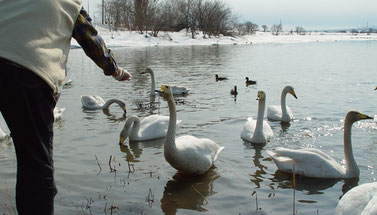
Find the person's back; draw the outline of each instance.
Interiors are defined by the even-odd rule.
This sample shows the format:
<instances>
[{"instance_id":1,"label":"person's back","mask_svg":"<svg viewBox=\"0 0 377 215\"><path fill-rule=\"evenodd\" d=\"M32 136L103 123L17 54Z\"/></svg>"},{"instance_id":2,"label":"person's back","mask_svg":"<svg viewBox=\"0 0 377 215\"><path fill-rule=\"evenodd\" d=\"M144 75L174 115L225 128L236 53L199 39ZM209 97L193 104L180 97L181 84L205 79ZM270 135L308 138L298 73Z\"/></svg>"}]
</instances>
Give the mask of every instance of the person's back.
<instances>
[{"instance_id":1,"label":"person's back","mask_svg":"<svg viewBox=\"0 0 377 215\"><path fill-rule=\"evenodd\" d=\"M93 27L87 14L81 7L81 0L0 0L0 91L5 93L0 94L0 110L11 132L17 158L16 204L19 215L31 214L52 215L54 210L54 197L57 192L54 179L53 152L53 128L54 116L53 111L57 101L58 90L65 78L65 70L69 52L71 36L76 39L90 58L100 67L104 70L104 74L110 76L119 81L129 80L131 76L128 72L118 67L110 50L106 46Z\"/></svg>"}]
</instances>

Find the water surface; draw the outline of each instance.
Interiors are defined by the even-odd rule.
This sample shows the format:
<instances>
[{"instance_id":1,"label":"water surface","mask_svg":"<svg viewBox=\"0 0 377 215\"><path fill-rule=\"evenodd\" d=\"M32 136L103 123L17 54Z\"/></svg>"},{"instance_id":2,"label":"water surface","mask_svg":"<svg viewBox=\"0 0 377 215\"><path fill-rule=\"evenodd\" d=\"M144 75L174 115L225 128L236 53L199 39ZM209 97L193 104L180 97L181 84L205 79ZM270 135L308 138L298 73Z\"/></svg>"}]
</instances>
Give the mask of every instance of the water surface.
<instances>
[{"instance_id":1,"label":"water surface","mask_svg":"<svg viewBox=\"0 0 377 215\"><path fill-rule=\"evenodd\" d=\"M112 209L114 214L180 214L293 214L293 209L299 214L332 214L339 199L345 192L354 186L376 180L377 124L372 120L355 123L352 134L355 157L360 169L360 178L353 180L328 180L297 177L294 190L292 176L278 172L275 165L265 152L280 146L292 148L311 147L323 150L339 162L344 162L343 145L343 121L347 111L356 110L372 116L376 115L377 92L372 90L376 87L377 42L332 42L320 43L206 46L126 48L113 49L119 65L130 70L133 77L131 81L121 83L105 76L85 55L81 49L71 50L69 61L69 75L73 82L71 86L62 89L62 95L57 106L66 108L62 120L55 123L54 154L56 170L56 180L59 191L55 202L57 214L110 214ZM226 147L213 168L204 175L195 177L180 174L165 161L163 154L163 140L143 142L125 142L125 146L118 146L119 134L125 122L122 112L117 106L111 107L110 116L98 111L86 111L81 108L80 95L99 95L105 99L117 98L127 102L127 115L135 114L141 117L156 113L168 115L167 103L157 96L154 100L161 103L156 110L137 109L136 102L149 102L150 76L140 74L147 66L155 70L156 86L164 83L177 84L190 88L191 94L185 97L180 97L177 106L178 118L182 120L176 135L189 134L199 137L207 137ZM294 86L298 99L287 95L287 103L293 111L296 120L289 125L282 125L276 122L269 122L275 135L272 141L264 145L254 145L241 139L240 134L247 117L257 115L257 90L265 90L267 97L267 105L279 104L281 90L287 85ZM16 161L12 144L0 143L0 197L1 211L7 215L11 203L6 190L7 186L14 205L14 194ZM257 85L245 86L245 76L257 81ZM234 85L238 86L239 95L235 98L229 92ZM216 82L214 74L229 77L226 81Z\"/></svg>"}]
</instances>

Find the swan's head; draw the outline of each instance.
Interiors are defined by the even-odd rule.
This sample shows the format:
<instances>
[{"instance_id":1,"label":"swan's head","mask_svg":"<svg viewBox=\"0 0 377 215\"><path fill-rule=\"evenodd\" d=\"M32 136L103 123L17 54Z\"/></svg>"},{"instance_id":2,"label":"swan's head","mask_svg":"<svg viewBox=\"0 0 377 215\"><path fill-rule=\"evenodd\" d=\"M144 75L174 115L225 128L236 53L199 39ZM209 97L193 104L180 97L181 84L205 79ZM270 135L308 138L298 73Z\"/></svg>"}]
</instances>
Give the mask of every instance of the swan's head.
<instances>
[{"instance_id":1,"label":"swan's head","mask_svg":"<svg viewBox=\"0 0 377 215\"><path fill-rule=\"evenodd\" d=\"M297 99L297 96L296 96L294 88L291 86L286 86L283 91L292 95L293 97Z\"/></svg>"},{"instance_id":2,"label":"swan's head","mask_svg":"<svg viewBox=\"0 0 377 215\"><path fill-rule=\"evenodd\" d=\"M144 74L149 73L149 74L153 73L152 69L148 68L147 68L140 74Z\"/></svg>"},{"instance_id":3,"label":"swan's head","mask_svg":"<svg viewBox=\"0 0 377 215\"><path fill-rule=\"evenodd\" d=\"M264 91L258 91L257 98L256 100L264 101L266 99L266 95Z\"/></svg>"},{"instance_id":4,"label":"swan's head","mask_svg":"<svg viewBox=\"0 0 377 215\"><path fill-rule=\"evenodd\" d=\"M172 90L170 86L168 84L164 84L163 86L162 84L160 90L156 90L156 92L160 93L163 97L168 98L173 96Z\"/></svg>"},{"instance_id":5,"label":"swan's head","mask_svg":"<svg viewBox=\"0 0 377 215\"><path fill-rule=\"evenodd\" d=\"M353 123L360 120L370 119L374 119L371 117L356 111L349 111L346 116L345 121L348 122Z\"/></svg>"}]
</instances>

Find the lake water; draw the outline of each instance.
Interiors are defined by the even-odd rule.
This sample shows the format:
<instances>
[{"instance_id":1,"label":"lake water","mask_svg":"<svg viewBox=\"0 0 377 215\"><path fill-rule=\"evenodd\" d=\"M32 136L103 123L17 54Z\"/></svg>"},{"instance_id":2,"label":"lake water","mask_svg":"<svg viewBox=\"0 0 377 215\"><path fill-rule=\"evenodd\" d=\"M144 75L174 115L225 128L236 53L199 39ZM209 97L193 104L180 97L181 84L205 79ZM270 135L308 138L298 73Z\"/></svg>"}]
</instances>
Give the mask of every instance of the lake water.
<instances>
[{"instance_id":1,"label":"lake water","mask_svg":"<svg viewBox=\"0 0 377 215\"><path fill-rule=\"evenodd\" d=\"M56 170L56 180L59 191L55 202L56 214L139 214L243 214L302 214L332 214L340 197L355 185L376 181L377 155L377 126L374 120L358 122L353 126L352 135L355 158L360 168L360 178L351 180L325 180L296 177L294 187L292 175L277 172L277 167L265 152L280 146L292 148L313 147L322 150L339 162L344 162L343 145L343 121L348 110L356 110L371 116L377 115L377 91L372 90L376 87L377 52L377 42L331 42L319 43L169 47L117 48L113 50L120 66L129 69L133 76L132 81L119 83L105 76L85 55L81 49L71 49L69 61L69 75L73 82L71 86L64 88L57 106L66 108L62 120L55 123L54 154ZM178 84L190 88L191 94L185 97L180 97L177 104L178 118L182 120L176 135L189 134L199 137L208 137L226 148L220 155L215 167L200 177L185 176L180 174L165 161L163 154L163 140L138 143L126 141L124 146L118 146L119 134L125 123L122 111L116 106L111 107L111 115L106 115L101 111L86 111L81 108L80 95L99 95L105 99L117 98L127 103L127 115L134 114L143 117L153 113L168 115L167 104L162 98L154 98L161 103L155 111L137 109L136 102L149 102L150 76L139 74L147 67L154 69L157 87L163 83ZM275 135L271 142L261 146L244 142L239 136L247 117L257 115L257 90L264 90L267 96L266 105L279 104L281 91L288 84L295 88L297 100L288 94L287 103L293 111L295 119L288 127L275 122L269 122ZM13 145L2 142L0 146L0 201L2 214L10 214L9 209L14 201L16 160ZM257 81L257 85L245 86L245 76ZM234 85L238 86L238 95L235 99L229 92ZM229 77L226 81L216 82L214 74ZM9 189L10 199L5 188Z\"/></svg>"}]
</instances>

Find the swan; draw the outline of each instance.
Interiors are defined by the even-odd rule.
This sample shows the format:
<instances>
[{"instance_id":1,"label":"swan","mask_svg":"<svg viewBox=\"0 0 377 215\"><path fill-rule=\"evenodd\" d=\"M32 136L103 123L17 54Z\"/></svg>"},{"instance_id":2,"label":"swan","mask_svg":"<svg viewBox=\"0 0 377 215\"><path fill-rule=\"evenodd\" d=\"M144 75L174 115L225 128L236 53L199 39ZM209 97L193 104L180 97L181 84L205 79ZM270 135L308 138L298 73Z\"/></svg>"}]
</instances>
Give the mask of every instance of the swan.
<instances>
[{"instance_id":1,"label":"swan","mask_svg":"<svg viewBox=\"0 0 377 215\"><path fill-rule=\"evenodd\" d=\"M164 156L167 162L173 167L179 171L184 172L190 174L203 174L208 171L217 159L219 154L224 148L215 143L214 141L207 138L197 138L190 135L186 135L175 138L176 134L176 108L170 85L162 85L161 87L160 94L167 100L170 114L169 124L164 146Z\"/></svg>"},{"instance_id":2,"label":"swan","mask_svg":"<svg viewBox=\"0 0 377 215\"><path fill-rule=\"evenodd\" d=\"M234 87L235 88L231 89L230 94L233 95L237 95L238 94L237 87L238 86L234 86Z\"/></svg>"},{"instance_id":3,"label":"swan","mask_svg":"<svg viewBox=\"0 0 377 215\"><path fill-rule=\"evenodd\" d=\"M295 93L294 88L290 86L286 86L283 90L281 94L281 106L275 105L270 105L267 110L267 118L270 120L276 121L289 122L292 120L293 116L291 109L286 105L286 96L289 92L294 98L298 99Z\"/></svg>"},{"instance_id":4,"label":"swan","mask_svg":"<svg viewBox=\"0 0 377 215\"><path fill-rule=\"evenodd\" d=\"M229 79L225 77L221 77L216 74L215 73L215 77L216 81L226 80Z\"/></svg>"},{"instance_id":5,"label":"swan","mask_svg":"<svg viewBox=\"0 0 377 215\"><path fill-rule=\"evenodd\" d=\"M250 81L248 77L244 78L246 79L246 84L248 85L252 85L258 83L255 81L251 80Z\"/></svg>"},{"instance_id":6,"label":"swan","mask_svg":"<svg viewBox=\"0 0 377 215\"><path fill-rule=\"evenodd\" d=\"M55 107L53 113L54 111L54 121L60 120L62 117L63 111L64 113L65 108L63 108Z\"/></svg>"},{"instance_id":7,"label":"swan","mask_svg":"<svg viewBox=\"0 0 377 215\"><path fill-rule=\"evenodd\" d=\"M346 167L343 167L327 154L317 149L312 148L300 149L297 150L284 148L280 147L273 151L266 151L273 160L280 171L292 173L292 165L295 164L295 173L303 176L319 178L354 178L359 176L359 169L353 156L351 138L351 131L353 123L359 120L368 119L372 119L372 118L364 114L355 111L351 111L347 113L344 124L344 150Z\"/></svg>"},{"instance_id":8,"label":"swan","mask_svg":"<svg viewBox=\"0 0 377 215\"><path fill-rule=\"evenodd\" d=\"M156 115L152 115L148 116L141 120L138 116L132 114L126 121L124 127L120 133L120 144L122 144L128 137L130 141L143 141L162 138L166 136L167 130L168 128L169 116ZM178 125L182 120L177 120Z\"/></svg>"},{"instance_id":9,"label":"swan","mask_svg":"<svg viewBox=\"0 0 377 215\"><path fill-rule=\"evenodd\" d=\"M118 104L126 114L126 107L125 103L117 99L111 99L105 102L104 101L100 96L84 95L85 96L81 96L81 98L82 106L86 109L97 109L108 110L110 105L114 103Z\"/></svg>"},{"instance_id":10,"label":"swan","mask_svg":"<svg viewBox=\"0 0 377 215\"><path fill-rule=\"evenodd\" d=\"M377 214L377 181L372 183L368 183L360 185L355 187L350 190L345 194L343 196L338 203L334 213L334 215L368 215Z\"/></svg>"},{"instance_id":11,"label":"swan","mask_svg":"<svg viewBox=\"0 0 377 215\"><path fill-rule=\"evenodd\" d=\"M140 74L145 74L149 73L151 76L151 88L150 95L157 95L157 93L155 89L155 82L154 73L152 69L148 68L147 68ZM189 94L189 90L185 87L181 86L171 86L172 90L174 95L185 95Z\"/></svg>"},{"instance_id":12,"label":"swan","mask_svg":"<svg viewBox=\"0 0 377 215\"><path fill-rule=\"evenodd\" d=\"M4 132L0 126L0 141L4 140L10 137L10 135Z\"/></svg>"},{"instance_id":13,"label":"swan","mask_svg":"<svg viewBox=\"0 0 377 215\"><path fill-rule=\"evenodd\" d=\"M247 141L254 143L265 143L269 141L273 136L274 135L272 130L270 126L267 121L263 119L264 117L266 94L262 91L258 91L257 98L258 101L259 99L258 109L258 113L257 120L253 120L253 118L249 117L244 125L243 129L241 133L241 138Z\"/></svg>"}]
</instances>

